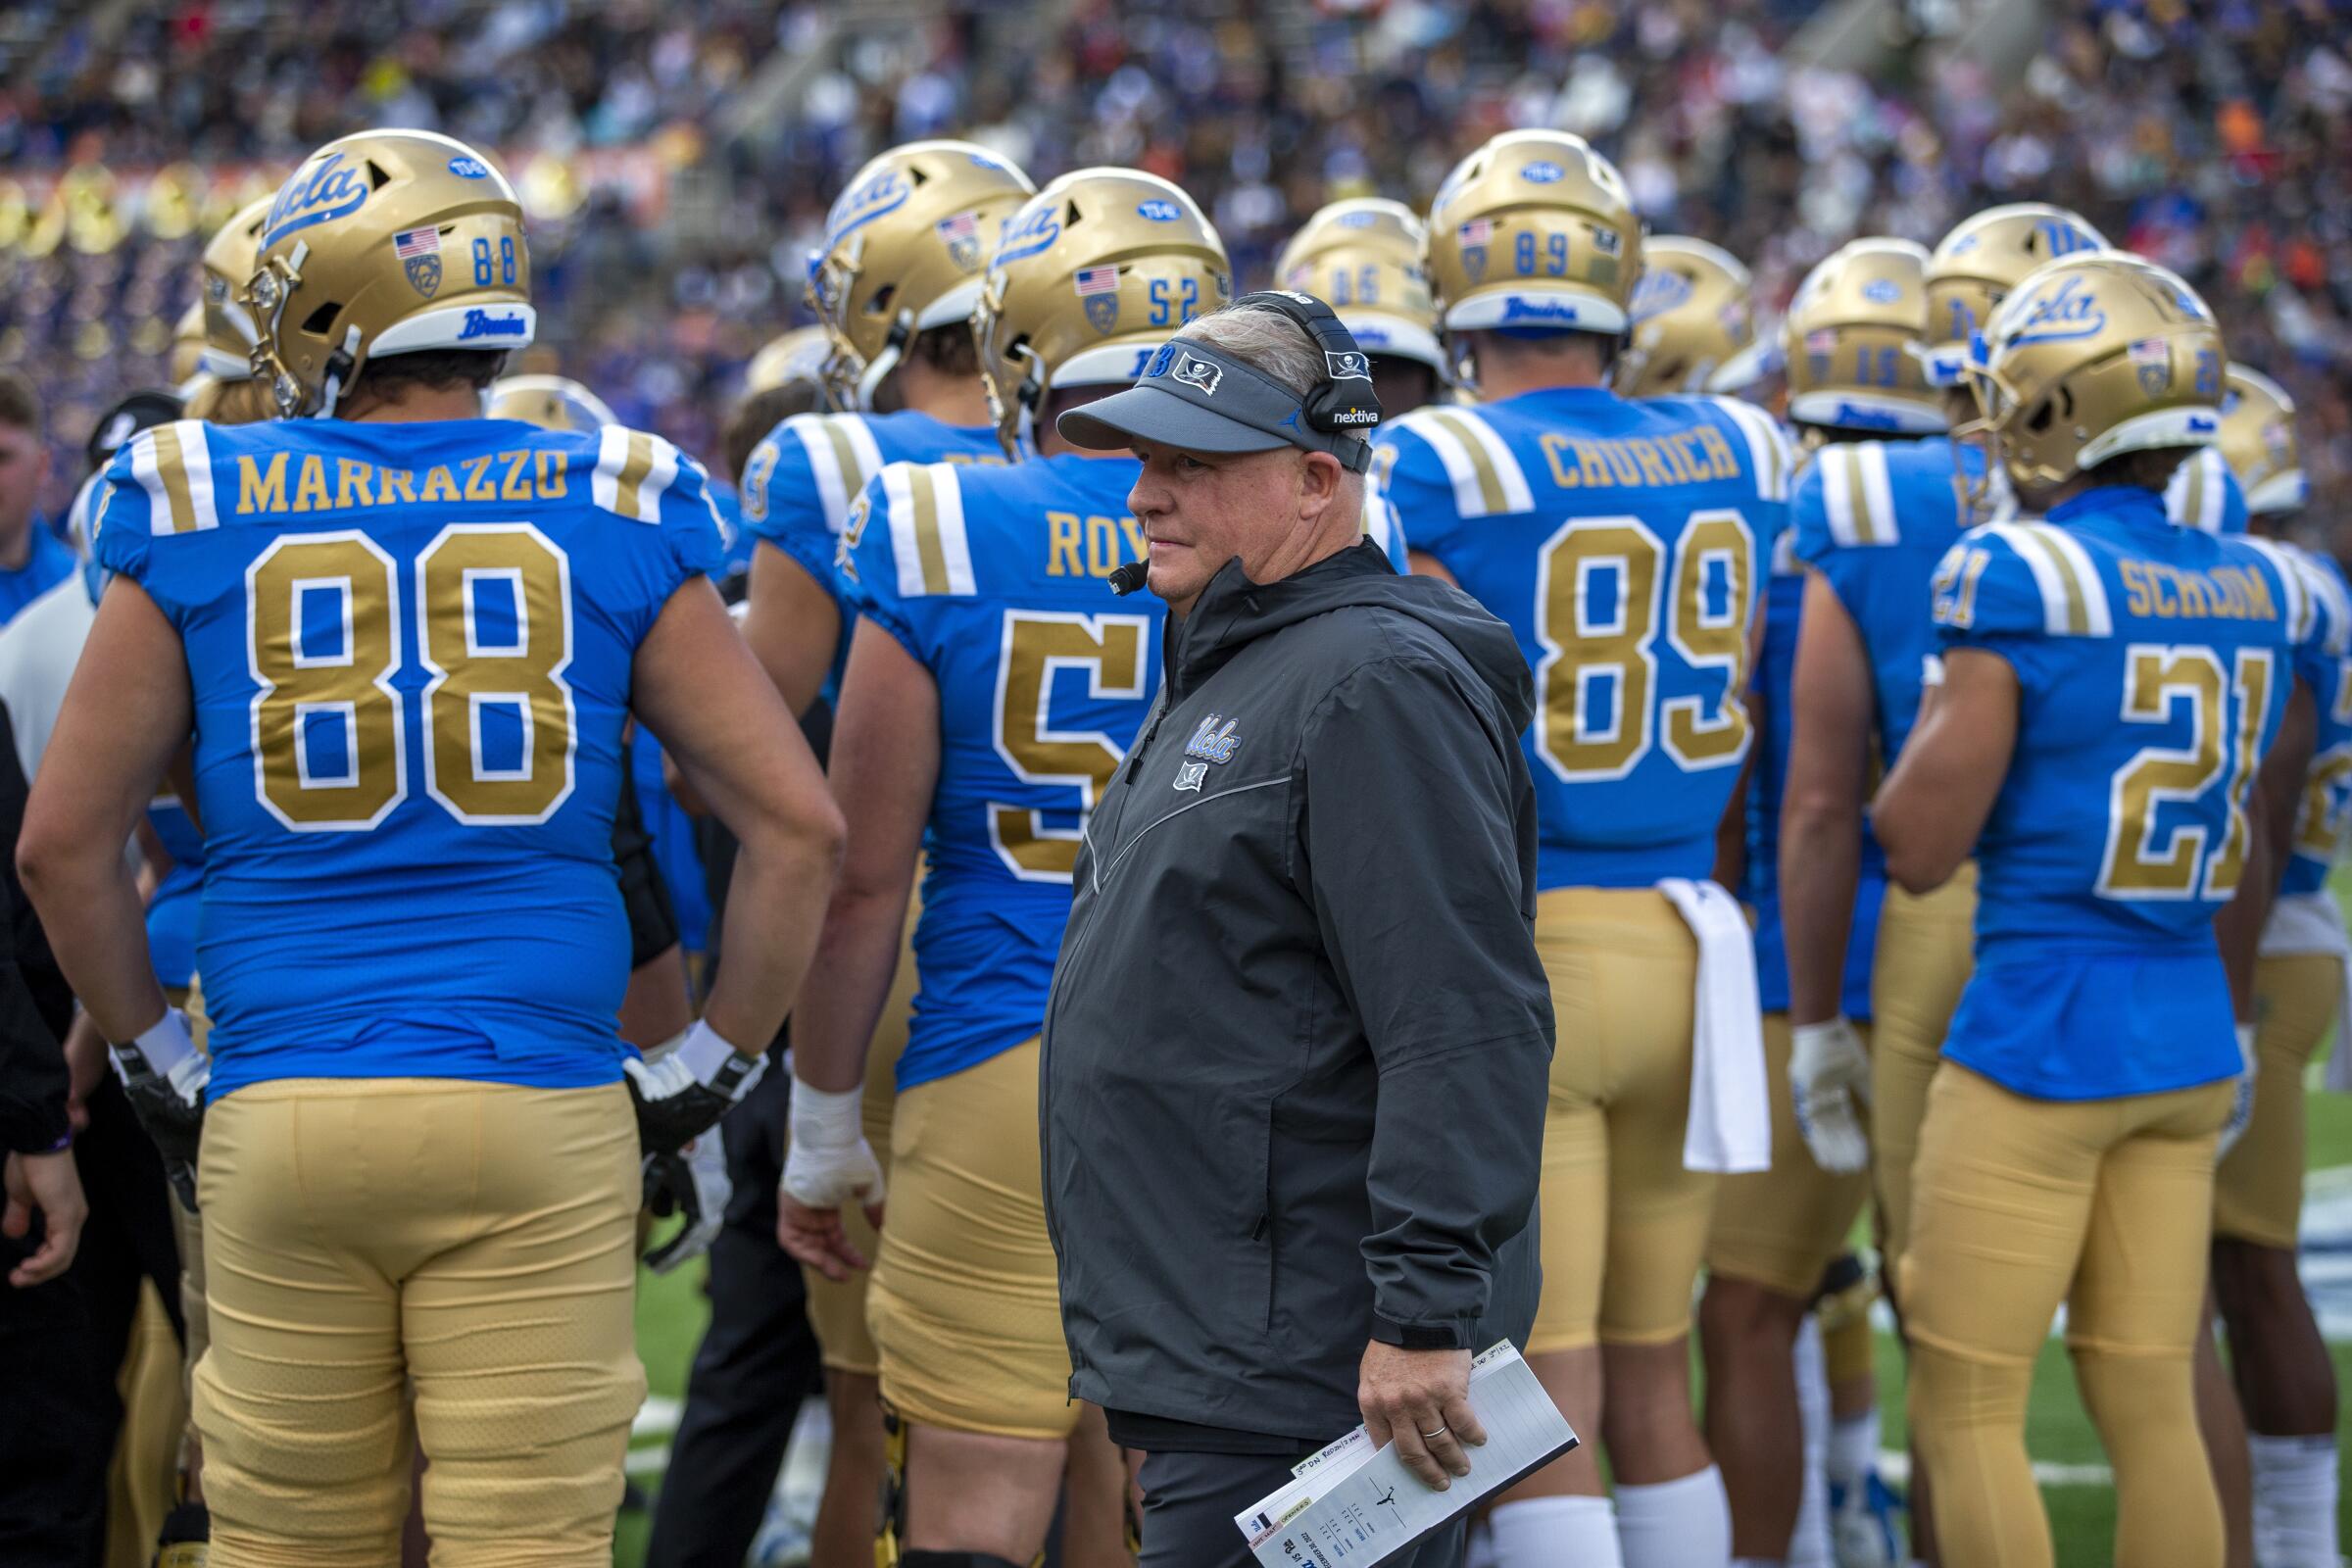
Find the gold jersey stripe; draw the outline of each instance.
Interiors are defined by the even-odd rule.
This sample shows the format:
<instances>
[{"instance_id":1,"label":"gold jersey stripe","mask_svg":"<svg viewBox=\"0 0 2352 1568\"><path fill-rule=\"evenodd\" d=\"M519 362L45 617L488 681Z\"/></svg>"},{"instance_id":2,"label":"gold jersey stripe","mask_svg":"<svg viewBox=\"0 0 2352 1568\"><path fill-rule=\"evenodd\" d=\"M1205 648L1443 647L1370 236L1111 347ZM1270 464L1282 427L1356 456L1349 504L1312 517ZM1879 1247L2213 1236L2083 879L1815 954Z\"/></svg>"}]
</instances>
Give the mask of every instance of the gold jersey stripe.
<instances>
[{"instance_id":1,"label":"gold jersey stripe","mask_svg":"<svg viewBox=\"0 0 2352 1568\"><path fill-rule=\"evenodd\" d=\"M945 551L941 537L934 475L927 466L913 466L908 471L908 490L913 510L913 530L925 593L934 595L947 594L950 586Z\"/></svg>"},{"instance_id":2,"label":"gold jersey stripe","mask_svg":"<svg viewBox=\"0 0 2352 1568\"><path fill-rule=\"evenodd\" d=\"M2037 538L2036 542L2055 565L2065 593L2067 629L2072 633L2086 634L2090 631L2090 619L2082 584L2074 562L2066 551L2050 541Z\"/></svg>"},{"instance_id":3,"label":"gold jersey stripe","mask_svg":"<svg viewBox=\"0 0 2352 1568\"><path fill-rule=\"evenodd\" d=\"M1432 419L1455 438L1468 457L1478 483L1483 502L1491 514L1501 514L1507 506L1501 479L1478 434L1463 416L1450 411L1431 409L1425 411Z\"/></svg>"},{"instance_id":4,"label":"gold jersey stripe","mask_svg":"<svg viewBox=\"0 0 2352 1568\"><path fill-rule=\"evenodd\" d=\"M648 520L642 487L655 463L652 437L643 431L627 431L626 455L616 477L614 510L621 514L640 521Z\"/></svg>"},{"instance_id":5,"label":"gold jersey stripe","mask_svg":"<svg viewBox=\"0 0 2352 1568\"><path fill-rule=\"evenodd\" d=\"M845 508L854 505L869 477L861 469L855 447L847 434L833 417L819 419L818 426L823 432L831 448L841 479Z\"/></svg>"},{"instance_id":6,"label":"gold jersey stripe","mask_svg":"<svg viewBox=\"0 0 2352 1568\"><path fill-rule=\"evenodd\" d=\"M154 451L158 474L166 492L169 514L167 532L177 533L195 527L196 515L179 431L173 423L155 427Z\"/></svg>"},{"instance_id":7,"label":"gold jersey stripe","mask_svg":"<svg viewBox=\"0 0 2352 1568\"><path fill-rule=\"evenodd\" d=\"M1848 443L1836 449L1845 476L1848 502L1857 540L1864 544L1877 544L1883 542L1883 532L1873 512L1868 481L1860 448Z\"/></svg>"}]
</instances>

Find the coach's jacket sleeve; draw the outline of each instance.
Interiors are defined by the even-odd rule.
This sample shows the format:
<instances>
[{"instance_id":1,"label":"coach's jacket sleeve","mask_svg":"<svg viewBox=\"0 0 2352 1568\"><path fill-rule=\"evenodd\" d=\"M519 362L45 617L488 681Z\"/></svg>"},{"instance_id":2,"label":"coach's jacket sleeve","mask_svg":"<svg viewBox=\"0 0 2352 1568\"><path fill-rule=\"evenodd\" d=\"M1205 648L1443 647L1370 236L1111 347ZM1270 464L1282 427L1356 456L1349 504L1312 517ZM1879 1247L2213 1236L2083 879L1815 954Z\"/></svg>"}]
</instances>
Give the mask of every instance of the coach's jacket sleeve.
<instances>
[{"instance_id":1,"label":"coach's jacket sleeve","mask_svg":"<svg viewBox=\"0 0 2352 1568\"><path fill-rule=\"evenodd\" d=\"M0 707L0 1149L10 1152L44 1152L63 1147L68 1137L69 1073L59 1042L43 1016L22 971L18 956L26 937L38 944L37 926L15 868L15 853L27 794L6 710Z\"/></svg>"},{"instance_id":2,"label":"coach's jacket sleeve","mask_svg":"<svg viewBox=\"0 0 2352 1568\"><path fill-rule=\"evenodd\" d=\"M1496 1250L1529 1224L1538 1191L1552 1037L1550 998L1534 943L1534 798L1517 739L1489 692L1469 689L1456 672L1415 658L1367 662L1339 685L1316 710L1300 743L1304 782L1300 834L1324 947L1369 1041L1380 1076L1368 1181L1372 1228L1360 1246L1374 1292L1374 1338L1409 1348L1469 1348L1490 1302Z\"/></svg>"}]
</instances>

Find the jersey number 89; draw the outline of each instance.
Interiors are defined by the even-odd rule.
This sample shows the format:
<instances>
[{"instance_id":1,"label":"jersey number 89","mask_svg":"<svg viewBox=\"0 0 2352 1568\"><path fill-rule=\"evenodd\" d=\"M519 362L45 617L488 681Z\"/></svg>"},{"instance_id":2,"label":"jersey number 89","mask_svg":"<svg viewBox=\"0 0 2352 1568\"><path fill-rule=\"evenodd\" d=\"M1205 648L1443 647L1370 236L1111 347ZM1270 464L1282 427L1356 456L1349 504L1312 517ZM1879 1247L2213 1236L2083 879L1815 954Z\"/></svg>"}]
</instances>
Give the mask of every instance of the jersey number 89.
<instances>
[{"instance_id":1,"label":"jersey number 89","mask_svg":"<svg viewBox=\"0 0 2352 1568\"><path fill-rule=\"evenodd\" d=\"M572 691L564 679L573 633L568 560L529 524L452 524L417 556L413 586L419 661L429 679L415 700L422 711L426 791L458 821L470 825L520 825L544 822L572 792L574 737ZM403 590L393 560L361 531L281 537L247 571L252 737L257 797L279 822L296 832L365 830L375 826L408 796L407 703L392 681L403 661ZM518 732L515 744L492 750L484 736L497 733L503 717ZM488 612L494 596L510 607L503 616Z\"/></svg>"},{"instance_id":2,"label":"jersey number 89","mask_svg":"<svg viewBox=\"0 0 2352 1568\"><path fill-rule=\"evenodd\" d=\"M1740 696L1746 678L1755 557L1753 534L1737 510L1694 512L1684 526L1669 582L1662 581L1666 551L1656 534L1633 515L1576 518L1555 533L1543 550L1538 586L1539 634L1546 652L1536 670L1542 705L1537 749L1557 776L1571 782L1623 778L1648 754L1662 728L1664 749L1682 768L1692 771L1734 764L1744 755L1750 725ZM1660 632L1679 657L1692 668L1721 672L1720 695L1655 701ZM1709 591L1719 568L1721 600ZM1596 699L1603 682L1607 693L1605 710Z\"/></svg>"}]
</instances>

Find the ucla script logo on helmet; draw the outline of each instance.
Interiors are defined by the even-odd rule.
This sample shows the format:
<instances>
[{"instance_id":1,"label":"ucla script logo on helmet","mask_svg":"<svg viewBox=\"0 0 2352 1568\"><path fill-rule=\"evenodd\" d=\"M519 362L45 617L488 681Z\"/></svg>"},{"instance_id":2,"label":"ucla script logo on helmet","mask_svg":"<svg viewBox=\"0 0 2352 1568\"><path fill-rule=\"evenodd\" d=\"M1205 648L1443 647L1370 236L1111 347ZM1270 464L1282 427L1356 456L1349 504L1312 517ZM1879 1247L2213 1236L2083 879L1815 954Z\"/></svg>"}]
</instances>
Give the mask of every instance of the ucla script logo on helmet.
<instances>
[{"instance_id":1,"label":"ucla script logo on helmet","mask_svg":"<svg viewBox=\"0 0 2352 1568\"><path fill-rule=\"evenodd\" d=\"M2077 340L2091 337L2104 330L2108 323L2102 305L2080 274L2062 278L2053 289L2029 297L2022 307L2020 318L2007 339L2012 348L2036 343Z\"/></svg>"},{"instance_id":2,"label":"ucla script logo on helmet","mask_svg":"<svg viewBox=\"0 0 2352 1568\"><path fill-rule=\"evenodd\" d=\"M1004 220L1001 226L997 251L991 263L991 273L1000 271L1008 265L1039 254L1053 246L1060 236L1059 215L1052 204L1038 204L1022 215Z\"/></svg>"},{"instance_id":3,"label":"ucla script logo on helmet","mask_svg":"<svg viewBox=\"0 0 2352 1568\"><path fill-rule=\"evenodd\" d=\"M863 183L845 192L829 212L826 224L828 249L852 231L888 214L906 203L911 195L911 187L895 169L885 169Z\"/></svg>"},{"instance_id":4,"label":"ucla script logo on helmet","mask_svg":"<svg viewBox=\"0 0 2352 1568\"><path fill-rule=\"evenodd\" d=\"M314 225L348 216L366 203L369 185L360 171L345 165L342 152L330 152L311 168L298 171L278 192L267 216L261 246L267 250L286 235Z\"/></svg>"},{"instance_id":5,"label":"ucla script logo on helmet","mask_svg":"<svg viewBox=\"0 0 2352 1568\"><path fill-rule=\"evenodd\" d=\"M1681 273L1661 269L1654 269L1643 273L1635 290L1630 313L1633 320L1639 323L1679 308L1690 298L1693 291L1690 278Z\"/></svg>"}]
</instances>

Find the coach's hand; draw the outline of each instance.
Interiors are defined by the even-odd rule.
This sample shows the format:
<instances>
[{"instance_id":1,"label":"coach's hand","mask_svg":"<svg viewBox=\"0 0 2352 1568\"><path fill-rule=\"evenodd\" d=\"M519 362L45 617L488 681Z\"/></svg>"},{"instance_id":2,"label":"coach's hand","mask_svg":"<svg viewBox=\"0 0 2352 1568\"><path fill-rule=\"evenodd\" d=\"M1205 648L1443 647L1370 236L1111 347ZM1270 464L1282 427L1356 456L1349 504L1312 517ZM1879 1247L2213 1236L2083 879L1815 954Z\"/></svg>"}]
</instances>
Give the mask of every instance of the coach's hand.
<instances>
[{"instance_id":1,"label":"coach's hand","mask_svg":"<svg viewBox=\"0 0 2352 1568\"><path fill-rule=\"evenodd\" d=\"M5 1213L0 1219L0 1233L19 1242L29 1233L33 1214L39 1212L44 1230L40 1247L10 1270L9 1284L23 1289L58 1278L74 1260L88 1209L71 1150L43 1153L8 1153L5 1157Z\"/></svg>"},{"instance_id":2,"label":"coach's hand","mask_svg":"<svg viewBox=\"0 0 2352 1568\"><path fill-rule=\"evenodd\" d=\"M841 1211L852 1202L859 1203L877 1230L883 1222L884 1183L879 1163L863 1136L860 1089L833 1092L814 1089L796 1078L792 1086L789 1148L778 1193L778 1242L791 1256L837 1282L871 1264L848 1239Z\"/></svg>"},{"instance_id":3,"label":"coach's hand","mask_svg":"<svg viewBox=\"0 0 2352 1568\"><path fill-rule=\"evenodd\" d=\"M1795 1120L1815 1162L1823 1171L1835 1174L1852 1174L1867 1168L1870 1151L1859 1111L1870 1093L1870 1058L1859 1035L1843 1016L1819 1023L1796 1025L1792 1031L1792 1049L1788 1071Z\"/></svg>"},{"instance_id":4,"label":"coach's hand","mask_svg":"<svg viewBox=\"0 0 2352 1568\"><path fill-rule=\"evenodd\" d=\"M1409 1350L1375 1341L1368 1345L1359 1368L1358 1403L1367 1431L1377 1446L1394 1443L1405 1466L1434 1491L1448 1490L1451 1478L1470 1474L1465 1448L1483 1446L1487 1436L1470 1407L1467 1391L1472 1357L1467 1349Z\"/></svg>"}]
</instances>

